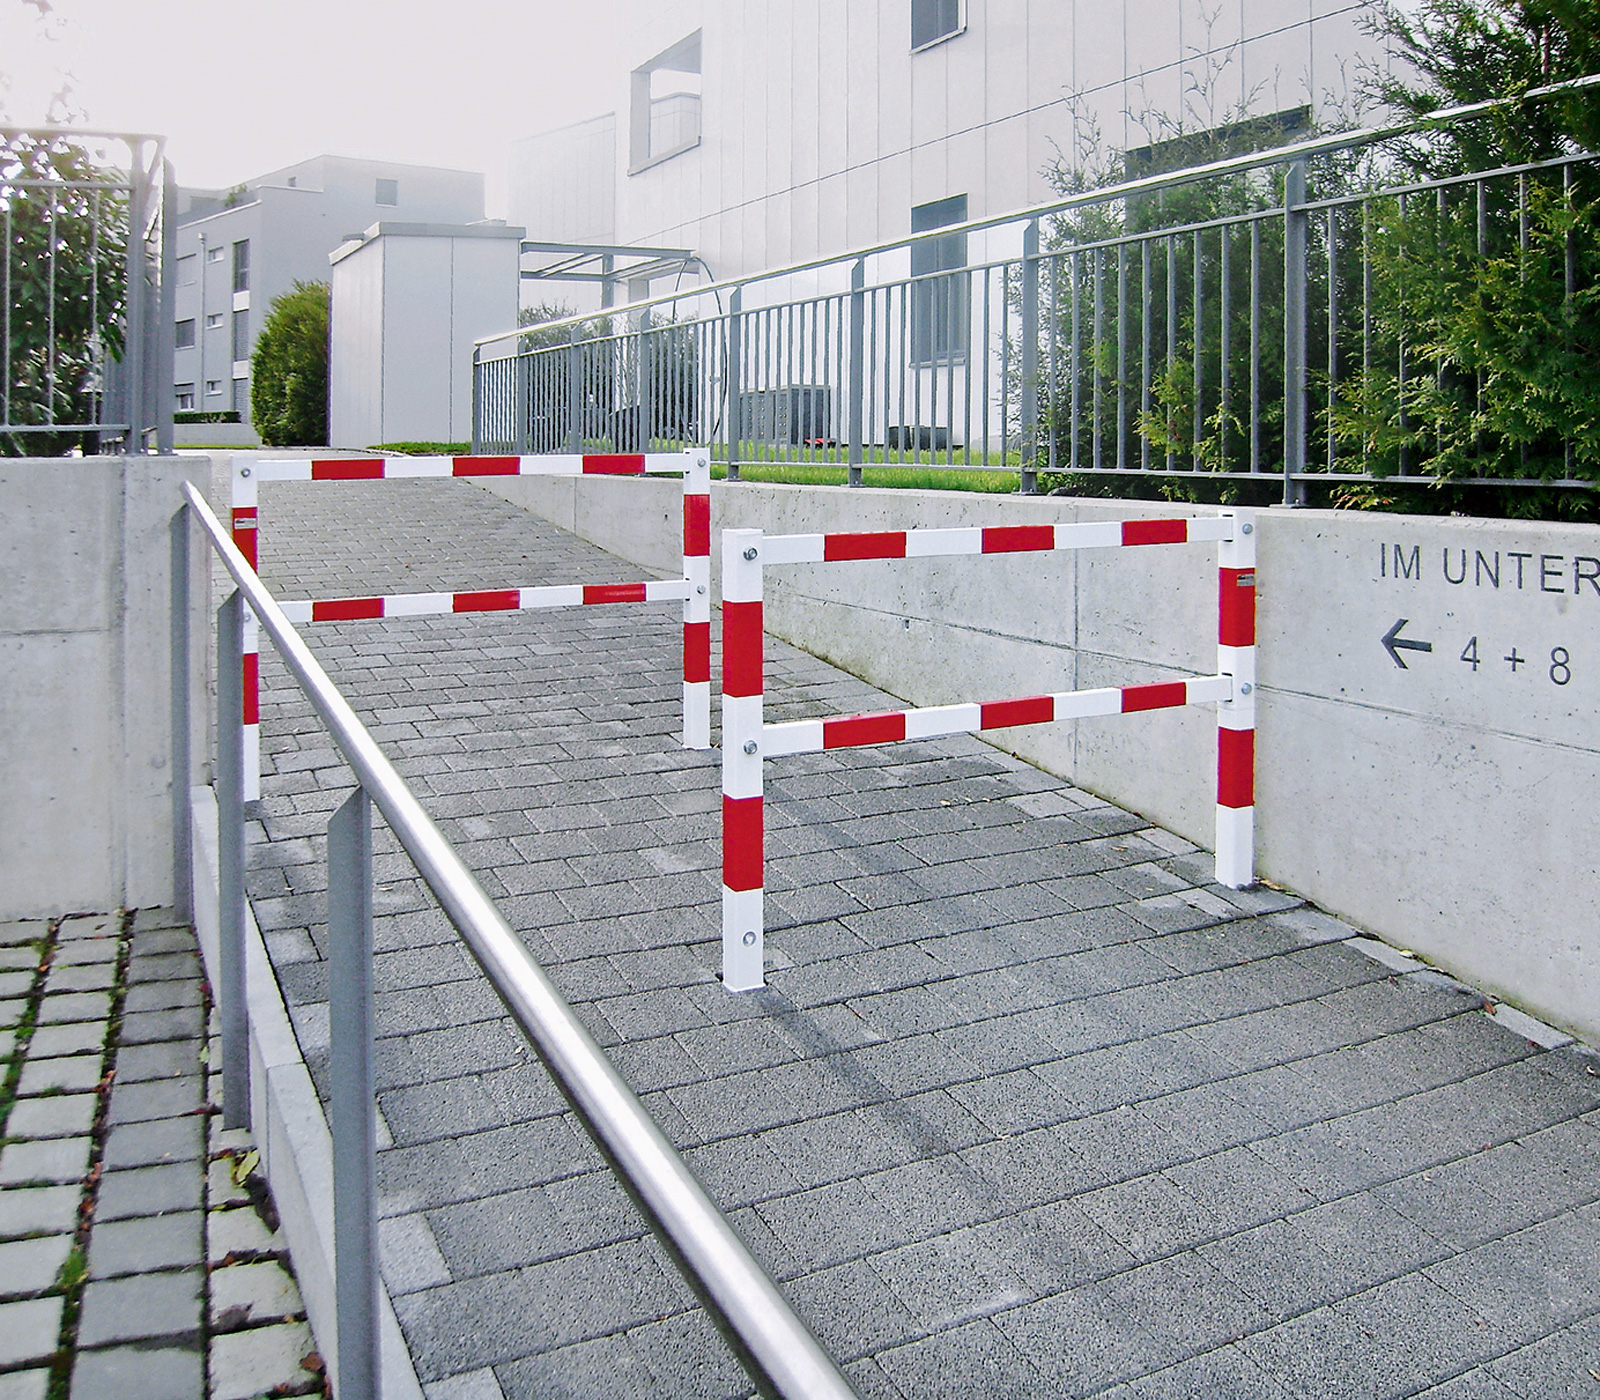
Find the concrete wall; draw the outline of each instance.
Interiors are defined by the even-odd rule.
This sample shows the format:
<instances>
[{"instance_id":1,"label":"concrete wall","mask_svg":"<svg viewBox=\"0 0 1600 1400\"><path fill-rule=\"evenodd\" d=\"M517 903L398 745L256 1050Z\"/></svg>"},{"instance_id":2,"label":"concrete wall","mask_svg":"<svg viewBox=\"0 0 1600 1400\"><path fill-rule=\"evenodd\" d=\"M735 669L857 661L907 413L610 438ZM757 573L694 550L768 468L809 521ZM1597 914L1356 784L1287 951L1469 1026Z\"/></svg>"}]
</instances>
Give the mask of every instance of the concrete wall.
<instances>
[{"instance_id":1,"label":"concrete wall","mask_svg":"<svg viewBox=\"0 0 1600 1400\"><path fill-rule=\"evenodd\" d=\"M1600 528L1555 524L1273 509L1260 517L1257 873L1590 1040L1600 1042L1600 870L1593 858L1593 810L1600 774ZM997 558L860 563L774 569L768 575L767 628L918 706L1159 680L1215 670L1215 548L1191 546ZM992 732L999 746L1211 847L1215 729L1210 711L1194 708ZM1183 508L939 493L719 484L713 488L715 525L779 532L1078 521L1186 513ZM495 482L490 488L638 563L672 568L674 484L588 480L561 483ZM1431 645L1391 657L1382 640L1404 618L1398 639Z\"/></svg>"},{"instance_id":2,"label":"concrete wall","mask_svg":"<svg viewBox=\"0 0 1600 1400\"><path fill-rule=\"evenodd\" d=\"M0 870L0 918L44 917L65 911L174 904L170 646L171 528L182 479L207 480L210 465L204 458L0 459Z\"/></svg>"}]
</instances>

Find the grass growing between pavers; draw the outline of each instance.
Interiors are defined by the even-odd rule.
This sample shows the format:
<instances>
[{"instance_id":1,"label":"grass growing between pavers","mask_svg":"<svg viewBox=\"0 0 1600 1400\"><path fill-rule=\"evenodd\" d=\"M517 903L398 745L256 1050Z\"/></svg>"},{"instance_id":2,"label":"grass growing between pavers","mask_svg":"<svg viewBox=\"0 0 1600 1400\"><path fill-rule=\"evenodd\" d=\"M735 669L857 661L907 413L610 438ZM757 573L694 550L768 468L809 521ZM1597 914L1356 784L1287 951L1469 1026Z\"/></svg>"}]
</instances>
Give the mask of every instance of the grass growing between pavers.
<instances>
[{"instance_id":1,"label":"grass growing between pavers","mask_svg":"<svg viewBox=\"0 0 1600 1400\"><path fill-rule=\"evenodd\" d=\"M46 1400L69 1400L80 1318L89 1275L88 1250L101 1169L114 1071L115 1052L125 999L133 912L125 910L121 915L113 977L110 1014L107 1021L91 1136L92 1147L89 1171L84 1183L72 1249L56 1280L63 1302L59 1348L51 1365ZM60 951L60 920L52 926L52 943L41 963L39 986L41 999L44 983Z\"/></svg>"}]
</instances>

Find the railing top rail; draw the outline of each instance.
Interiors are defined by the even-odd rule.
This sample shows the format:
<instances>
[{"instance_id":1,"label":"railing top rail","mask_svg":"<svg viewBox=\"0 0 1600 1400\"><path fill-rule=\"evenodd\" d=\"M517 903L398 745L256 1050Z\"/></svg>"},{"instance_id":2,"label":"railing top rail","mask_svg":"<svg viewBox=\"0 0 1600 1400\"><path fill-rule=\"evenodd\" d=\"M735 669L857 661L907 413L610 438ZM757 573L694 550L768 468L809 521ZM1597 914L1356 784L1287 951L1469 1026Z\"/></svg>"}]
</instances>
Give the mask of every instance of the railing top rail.
<instances>
[{"instance_id":1,"label":"railing top rail","mask_svg":"<svg viewBox=\"0 0 1600 1400\"><path fill-rule=\"evenodd\" d=\"M227 570L362 784L619 1177L660 1233L760 1387L787 1400L857 1400L855 1392L749 1252L407 787L193 485L185 482L184 495Z\"/></svg>"},{"instance_id":2,"label":"railing top rail","mask_svg":"<svg viewBox=\"0 0 1600 1400\"><path fill-rule=\"evenodd\" d=\"M602 316L619 316L677 302L693 296L729 291L892 252L940 239L1028 222L1096 204L1149 195L1205 179L1274 166L1422 132L1519 104L1600 86L1600 73L1532 89L1518 97L1494 99L1447 108L1407 121L1320 136L1258 152L1231 157L1177 171L1148 176L1084 192L1059 200L890 240L749 275L629 303L625 305L540 323L541 332L581 325ZM524 326L475 339L474 352L528 333L531 328Z\"/></svg>"}]
</instances>

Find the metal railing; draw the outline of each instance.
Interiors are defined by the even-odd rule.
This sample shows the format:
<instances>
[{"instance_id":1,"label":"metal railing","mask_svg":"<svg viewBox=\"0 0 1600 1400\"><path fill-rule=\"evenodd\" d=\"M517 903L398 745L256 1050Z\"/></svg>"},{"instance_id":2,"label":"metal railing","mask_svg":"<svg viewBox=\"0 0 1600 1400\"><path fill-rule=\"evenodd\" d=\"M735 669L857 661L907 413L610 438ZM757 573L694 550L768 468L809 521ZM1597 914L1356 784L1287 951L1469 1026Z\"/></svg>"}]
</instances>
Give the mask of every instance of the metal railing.
<instances>
[{"instance_id":1,"label":"metal railing","mask_svg":"<svg viewBox=\"0 0 1600 1400\"><path fill-rule=\"evenodd\" d=\"M176 189L161 137L56 126L0 127L0 423L0 453L55 456L67 450L144 452L152 439L157 451L172 450L173 269Z\"/></svg>"},{"instance_id":2,"label":"metal railing","mask_svg":"<svg viewBox=\"0 0 1600 1400\"><path fill-rule=\"evenodd\" d=\"M778 1291L399 776L194 487L185 484L186 510L200 526L236 587L218 612L217 768L220 966L225 1121L232 1127L247 1122L249 1085L245 992L244 815L240 798L243 748L239 701L243 609L252 611L355 774L357 788L329 823L330 1118L334 1145L336 1356L340 1394L365 1397L379 1394L372 994L371 807L376 806L624 1187L628 1190L763 1393L792 1400L852 1400L856 1393ZM180 515L174 544L175 676L189 675L188 522ZM179 736L190 732L181 696L174 716ZM179 743L180 765L186 768L186 745ZM186 793L187 771L174 776Z\"/></svg>"},{"instance_id":3,"label":"metal railing","mask_svg":"<svg viewBox=\"0 0 1600 1400\"><path fill-rule=\"evenodd\" d=\"M1093 189L1056 202L771 271L484 338L474 347L474 451L524 451L607 445L623 451L714 444L734 480L740 465L770 460L843 464L856 485L866 464L996 468L1019 472L1026 492L1041 472L1280 483L1285 501L1301 503L1309 481L1451 482L1593 489L1595 481L1575 479L1570 443L1552 446L1557 470L1529 471L1525 445L1512 473L1492 470L1492 451L1463 466L1407 423L1413 386L1429 379L1477 406L1483 386L1461 384L1408 300L1407 250L1436 234L1440 259L1466 228L1469 258L1529 246L1532 190L1570 191L1598 160L1587 150L1433 180L1412 177L1418 144L1511 109L1507 101L1454 108L1417 121L1328 136ZM1363 437L1373 415L1388 412L1393 446L1377 456ZM1516 101L1535 102L1600 83L1600 76L1539 90ZM1577 257L1568 252L1564 296L1575 295Z\"/></svg>"}]
</instances>

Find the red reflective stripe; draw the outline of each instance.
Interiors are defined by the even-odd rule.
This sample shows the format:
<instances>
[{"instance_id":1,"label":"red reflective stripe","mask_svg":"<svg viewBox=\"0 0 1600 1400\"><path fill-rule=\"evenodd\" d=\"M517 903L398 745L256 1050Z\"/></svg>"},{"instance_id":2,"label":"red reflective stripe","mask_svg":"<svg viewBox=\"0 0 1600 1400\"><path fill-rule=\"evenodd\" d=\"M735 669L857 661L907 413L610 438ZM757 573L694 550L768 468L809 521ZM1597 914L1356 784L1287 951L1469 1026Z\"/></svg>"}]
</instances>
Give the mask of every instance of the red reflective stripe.
<instances>
[{"instance_id":1,"label":"red reflective stripe","mask_svg":"<svg viewBox=\"0 0 1600 1400\"><path fill-rule=\"evenodd\" d=\"M759 797L737 799L724 795L722 800L723 826L723 882L730 890L741 891L760 889L763 883L764 826L763 799Z\"/></svg>"},{"instance_id":2,"label":"red reflective stripe","mask_svg":"<svg viewBox=\"0 0 1600 1400\"><path fill-rule=\"evenodd\" d=\"M259 654L254 652L245 652L242 658L242 722L247 725L259 724Z\"/></svg>"},{"instance_id":3,"label":"red reflective stripe","mask_svg":"<svg viewBox=\"0 0 1600 1400\"><path fill-rule=\"evenodd\" d=\"M582 473L587 474L643 474L645 467L644 455L636 454L595 454L582 456Z\"/></svg>"},{"instance_id":4,"label":"red reflective stripe","mask_svg":"<svg viewBox=\"0 0 1600 1400\"><path fill-rule=\"evenodd\" d=\"M457 477L482 476L517 475L520 469L520 458L513 456L457 456L452 459L452 474Z\"/></svg>"},{"instance_id":5,"label":"red reflective stripe","mask_svg":"<svg viewBox=\"0 0 1600 1400\"><path fill-rule=\"evenodd\" d=\"M384 603L382 597L371 597L321 601L313 602L312 621L381 618L384 614Z\"/></svg>"},{"instance_id":6,"label":"red reflective stripe","mask_svg":"<svg viewBox=\"0 0 1600 1400\"><path fill-rule=\"evenodd\" d=\"M906 720L904 712L897 711L861 715L845 718L825 721L823 725L823 749L866 745L904 740L906 732Z\"/></svg>"},{"instance_id":7,"label":"red reflective stripe","mask_svg":"<svg viewBox=\"0 0 1600 1400\"><path fill-rule=\"evenodd\" d=\"M710 682L710 663L711 635L709 622L690 622L683 624L683 641L684 645L683 678L685 682Z\"/></svg>"},{"instance_id":8,"label":"red reflective stripe","mask_svg":"<svg viewBox=\"0 0 1600 1400\"><path fill-rule=\"evenodd\" d=\"M1253 646L1256 642L1256 603L1255 570L1222 568L1219 572L1219 644L1229 646Z\"/></svg>"},{"instance_id":9,"label":"red reflective stripe","mask_svg":"<svg viewBox=\"0 0 1600 1400\"><path fill-rule=\"evenodd\" d=\"M1253 807L1254 745L1255 731L1218 728L1218 764L1217 801L1219 805L1231 808Z\"/></svg>"},{"instance_id":10,"label":"red reflective stripe","mask_svg":"<svg viewBox=\"0 0 1600 1400\"><path fill-rule=\"evenodd\" d=\"M762 608L761 602L723 602L723 689L725 694L737 697L761 695L763 688Z\"/></svg>"},{"instance_id":11,"label":"red reflective stripe","mask_svg":"<svg viewBox=\"0 0 1600 1400\"><path fill-rule=\"evenodd\" d=\"M832 533L824 535L824 560L829 561L906 558L906 536L904 531L894 532L845 533Z\"/></svg>"},{"instance_id":12,"label":"red reflective stripe","mask_svg":"<svg viewBox=\"0 0 1600 1400\"><path fill-rule=\"evenodd\" d=\"M236 518L233 533L233 542L253 570L257 570L258 546L258 532L254 520L242 526Z\"/></svg>"},{"instance_id":13,"label":"red reflective stripe","mask_svg":"<svg viewBox=\"0 0 1600 1400\"><path fill-rule=\"evenodd\" d=\"M1145 520L1125 521L1122 526L1122 544L1126 546L1183 543L1187 541L1187 522L1184 518L1163 520Z\"/></svg>"},{"instance_id":14,"label":"red reflective stripe","mask_svg":"<svg viewBox=\"0 0 1600 1400\"><path fill-rule=\"evenodd\" d=\"M1055 545L1055 533L1053 525L1039 526L990 527L982 530L982 552L986 554L1008 552L1051 551Z\"/></svg>"},{"instance_id":15,"label":"red reflective stripe","mask_svg":"<svg viewBox=\"0 0 1600 1400\"><path fill-rule=\"evenodd\" d=\"M628 583L624 584L588 585L583 586L583 604L598 604L640 602L646 601L646 585L642 583Z\"/></svg>"},{"instance_id":16,"label":"red reflective stripe","mask_svg":"<svg viewBox=\"0 0 1600 1400\"><path fill-rule=\"evenodd\" d=\"M233 507L233 518L236 524L240 521L247 519L253 521L258 517L258 507Z\"/></svg>"},{"instance_id":17,"label":"red reflective stripe","mask_svg":"<svg viewBox=\"0 0 1600 1400\"><path fill-rule=\"evenodd\" d=\"M1124 713L1180 706L1185 705L1187 698L1186 684L1182 682L1127 687L1122 689L1122 709Z\"/></svg>"},{"instance_id":18,"label":"red reflective stripe","mask_svg":"<svg viewBox=\"0 0 1600 1400\"><path fill-rule=\"evenodd\" d=\"M349 480L382 479L385 473L385 461L381 458L366 459L314 459L311 466L313 480Z\"/></svg>"},{"instance_id":19,"label":"red reflective stripe","mask_svg":"<svg viewBox=\"0 0 1600 1400\"><path fill-rule=\"evenodd\" d=\"M987 703L981 706L981 728L985 729L1048 722L1054 721L1055 707L1053 698L1047 695Z\"/></svg>"},{"instance_id":20,"label":"red reflective stripe","mask_svg":"<svg viewBox=\"0 0 1600 1400\"><path fill-rule=\"evenodd\" d=\"M520 603L519 589L475 592L458 592L453 595L453 611L457 613L496 610L513 610L518 608Z\"/></svg>"},{"instance_id":21,"label":"red reflective stripe","mask_svg":"<svg viewBox=\"0 0 1600 1400\"><path fill-rule=\"evenodd\" d=\"M683 553L687 556L710 556L710 499L708 495L691 494L684 497L684 526Z\"/></svg>"}]
</instances>

